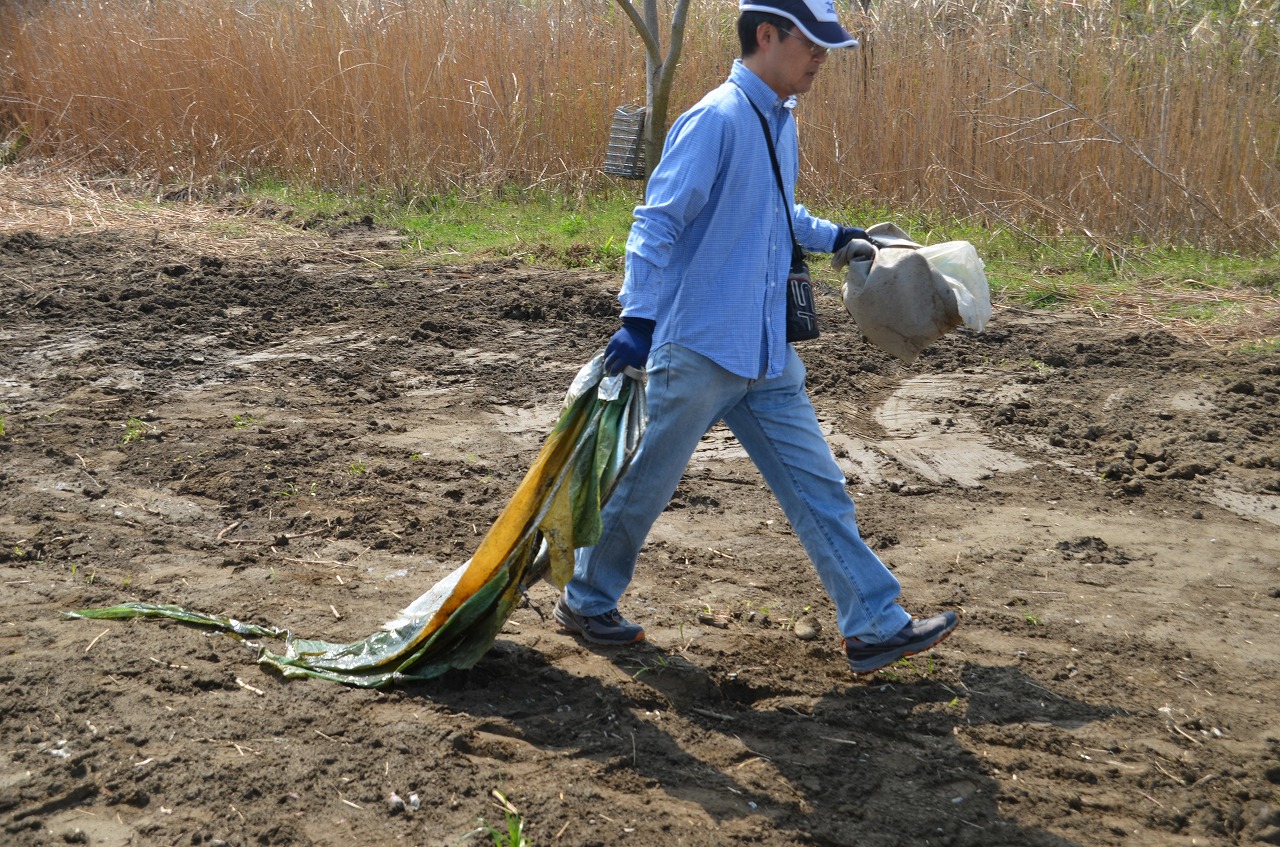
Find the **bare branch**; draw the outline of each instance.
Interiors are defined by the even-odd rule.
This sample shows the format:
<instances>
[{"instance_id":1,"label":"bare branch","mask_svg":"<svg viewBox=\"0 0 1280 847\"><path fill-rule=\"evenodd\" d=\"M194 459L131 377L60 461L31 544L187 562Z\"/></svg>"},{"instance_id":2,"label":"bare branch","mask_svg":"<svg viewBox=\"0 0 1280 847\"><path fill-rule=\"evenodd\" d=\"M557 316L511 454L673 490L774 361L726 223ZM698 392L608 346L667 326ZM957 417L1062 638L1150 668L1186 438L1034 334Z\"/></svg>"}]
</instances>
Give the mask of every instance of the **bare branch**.
<instances>
[{"instance_id":1,"label":"bare branch","mask_svg":"<svg viewBox=\"0 0 1280 847\"><path fill-rule=\"evenodd\" d=\"M646 51L655 61L660 60L660 44L640 13L629 0L614 0L631 21L645 46Z\"/></svg>"}]
</instances>

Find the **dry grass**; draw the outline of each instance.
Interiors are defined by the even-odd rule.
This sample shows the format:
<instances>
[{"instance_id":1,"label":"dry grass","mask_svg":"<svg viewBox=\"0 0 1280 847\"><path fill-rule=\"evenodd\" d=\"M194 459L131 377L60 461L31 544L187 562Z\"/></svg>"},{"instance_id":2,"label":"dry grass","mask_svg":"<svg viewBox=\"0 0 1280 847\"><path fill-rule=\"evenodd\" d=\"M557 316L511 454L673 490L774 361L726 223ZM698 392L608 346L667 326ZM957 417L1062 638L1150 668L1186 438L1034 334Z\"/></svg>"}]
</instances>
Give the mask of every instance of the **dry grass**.
<instances>
[{"instance_id":1,"label":"dry grass","mask_svg":"<svg viewBox=\"0 0 1280 847\"><path fill-rule=\"evenodd\" d=\"M335 252L331 239L254 213L254 209L197 202L162 202L156 198L139 196L134 185L121 180L101 179L88 182L74 176L43 169L28 174L11 167L0 171L0 233L30 231L49 236L118 232L139 235L169 246L176 245L192 255L207 254L234 257L266 256L312 260Z\"/></svg>"},{"instance_id":2,"label":"dry grass","mask_svg":"<svg viewBox=\"0 0 1280 847\"><path fill-rule=\"evenodd\" d=\"M1273 349L1280 332L1280 297L1250 292L1237 288L1211 294L1199 294L1185 290L1154 292L1076 285L1062 301L1062 308L1088 313L1101 324L1111 324L1137 329L1159 329L1187 342L1199 343L1210 347L1253 345L1263 349ZM1212 317L1208 319L1170 317L1170 311L1180 307L1203 308L1212 306ZM996 304L997 310L1026 311Z\"/></svg>"},{"instance_id":3,"label":"dry grass","mask_svg":"<svg viewBox=\"0 0 1280 847\"><path fill-rule=\"evenodd\" d=\"M280 178L345 189L387 189L406 198L507 187L546 188L571 195L598 190L613 107L643 100L643 55L627 20L608 0L555 0L522 6L503 0L310 0L169 0L159 3L131 2L7 4L0 12L0 134L29 136L28 153L89 173L135 173L199 188L232 179ZM803 196L828 207L907 205L1019 228L1036 227L1115 242L1182 242L1234 250L1273 249L1280 241L1280 51L1275 0L1248 0L1219 9L1214 0L1150 0L1083 0L1037 5L1009 0L916 0L872 5L871 16L843 12L860 29L865 48L831 57L816 89L802 102ZM733 5L696 0L672 106L678 112L721 81L736 51Z\"/></svg>"}]
</instances>

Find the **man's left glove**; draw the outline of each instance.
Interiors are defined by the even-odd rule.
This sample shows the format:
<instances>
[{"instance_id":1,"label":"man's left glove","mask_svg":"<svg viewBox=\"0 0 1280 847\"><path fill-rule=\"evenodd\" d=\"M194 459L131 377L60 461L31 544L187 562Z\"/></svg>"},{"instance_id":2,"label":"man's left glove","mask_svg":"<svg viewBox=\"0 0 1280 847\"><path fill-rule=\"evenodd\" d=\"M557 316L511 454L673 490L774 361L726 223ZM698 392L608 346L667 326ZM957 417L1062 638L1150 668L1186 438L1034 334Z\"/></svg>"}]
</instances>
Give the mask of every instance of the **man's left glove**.
<instances>
[{"instance_id":1,"label":"man's left glove","mask_svg":"<svg viewBox=\"0 0 1280 847\"><path fill-rule=\"evenodd\" d=\"M837 271L856 261L873 261L876 255L876 247L872 244L866 231L856 227L841 226L832 249L831 266Z\"/></svg>"},{"instance_id":2,"label":"man's left glove","mask_svg":"<svg viewBox=\"0 0 1280 847\"><path fill-rule=\"evenodd\" d=\"M652 336L656 325L654 320L634 317L622 317L622 326L611 338L605 349L604 367L607 374L614 375L622 372L625 367L631 367L641 371L645 367L652 342Z\"/></svg>"}]
</instances>

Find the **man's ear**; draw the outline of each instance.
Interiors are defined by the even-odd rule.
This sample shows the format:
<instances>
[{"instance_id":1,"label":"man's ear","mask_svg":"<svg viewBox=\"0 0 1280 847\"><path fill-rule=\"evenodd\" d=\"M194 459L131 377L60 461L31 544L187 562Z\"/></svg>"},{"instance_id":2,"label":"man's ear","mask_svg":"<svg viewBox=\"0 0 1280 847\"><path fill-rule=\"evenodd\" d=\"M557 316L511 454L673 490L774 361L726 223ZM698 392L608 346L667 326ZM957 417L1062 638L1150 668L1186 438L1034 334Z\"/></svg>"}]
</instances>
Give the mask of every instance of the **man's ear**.
<instances>
[{"instance_id":1,"label":"man's ear","mask_svg":"<svg viewBox=\"0 0 1280 847\"><path fill-rule=\"evenodd\" d=\"M770 23L762 23L758 25L756 32L756 41L758 47L765 45L769 40L769 34L774 28Z\"/></svg>"}]
</instances>

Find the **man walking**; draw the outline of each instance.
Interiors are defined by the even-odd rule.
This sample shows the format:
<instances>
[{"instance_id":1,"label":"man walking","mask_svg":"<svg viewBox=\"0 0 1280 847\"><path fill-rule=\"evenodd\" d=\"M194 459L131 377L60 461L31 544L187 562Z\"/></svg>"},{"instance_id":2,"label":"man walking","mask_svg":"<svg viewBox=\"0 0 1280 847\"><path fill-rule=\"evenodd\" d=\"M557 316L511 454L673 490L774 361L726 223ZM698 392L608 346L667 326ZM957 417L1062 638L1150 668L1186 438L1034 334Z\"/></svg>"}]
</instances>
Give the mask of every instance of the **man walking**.
<instances>
[{"instance_id":1,"label":"man walking","mask_svg":"<svg viewBox=\"0 0 1280 847\"><path fill-rule=\"evenodd\" d=\"M937 645L959 622L953 612L914 619L897 603L900 583L861 539L844 478L824 439L805 389L805 367L785 338L786 284L792 257L792 239L813 252L833 252L845 260L874 254L865 231L817 218L793 200L799 165L797 135L791 112L797 97L809 91L830 50L857 45L839 23L831 0L740 0L738 31L742 52L727 80L674 122L629 234L621 293L622 325L606 347L605 366L613 374L628 366L648 369L648 427L640 449L603 510L603 532L596 546L579 550L574 573L553 614L560 626L595 644L622 645L642 640L645 631L619 614L618 602L633 577L637 556L652 525L668 503L702 435L722 419L747 452L779 502L835 604L850 668L866 674ZM775 157L785 195L775 175Z\"/></svg>"}]
</instances>

